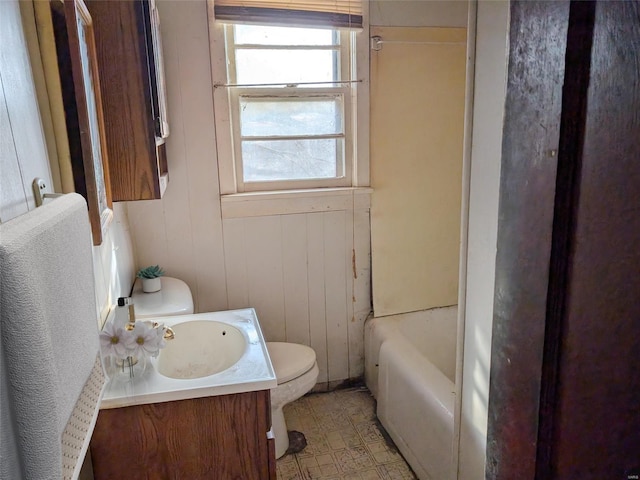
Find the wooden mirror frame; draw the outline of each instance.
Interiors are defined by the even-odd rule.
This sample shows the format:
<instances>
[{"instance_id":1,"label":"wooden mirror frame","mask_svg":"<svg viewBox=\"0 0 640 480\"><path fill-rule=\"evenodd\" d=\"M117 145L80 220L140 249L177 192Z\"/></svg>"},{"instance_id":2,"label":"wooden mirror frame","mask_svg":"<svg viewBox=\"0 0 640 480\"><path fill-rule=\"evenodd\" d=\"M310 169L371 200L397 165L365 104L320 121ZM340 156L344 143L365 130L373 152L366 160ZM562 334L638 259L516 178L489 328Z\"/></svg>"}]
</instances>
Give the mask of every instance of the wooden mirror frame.
<instances>
[{"instance_id":1,"label":"wooden mirror frame","mask_svg":"<svg viewBox=\"0 0 640 480\"><path fill-rule=\"evenodd\" d=\"M65 0L64 4L55 0L51 4L56 34L56 41L65 109L76 191L84 196L87 201L94 245L100 245L113 218L102 106L92 20L83 0ZM65 61L69 63L65 70L62 65Z\"/></svg>"}]
</instances>

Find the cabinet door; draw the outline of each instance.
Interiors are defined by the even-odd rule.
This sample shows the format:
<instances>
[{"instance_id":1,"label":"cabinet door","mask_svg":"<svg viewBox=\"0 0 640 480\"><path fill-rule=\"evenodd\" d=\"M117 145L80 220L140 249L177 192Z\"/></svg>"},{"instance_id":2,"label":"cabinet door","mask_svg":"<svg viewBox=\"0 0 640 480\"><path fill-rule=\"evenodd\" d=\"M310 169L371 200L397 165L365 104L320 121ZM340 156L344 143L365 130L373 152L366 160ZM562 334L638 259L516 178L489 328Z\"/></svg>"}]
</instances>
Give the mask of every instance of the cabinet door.
<instances>
[{"instance_id":1,"label":"cabinet door","mask_svg":"<svg viewBox=\"0 0 640 480\"><path fill-rule=\"evenodd\" d=\"M275 457L270 457L266 433L270 427L270 391L263 391L102 410L99 415L91 442L91 453L95 479L157 479L162 478L267 480L275 477L269 473L271 463L275 464Z\"/></svg>"},{"instance_id":2,"label":"cabinet door","mask_svg":"<svg viewBox=\"0 0 640 480\"><path fill-rule=\"evenodd\" d=\"M147 47L147 51L150 52L148 58L153 114L156 137L166 139L169 134L169 128L167 110L166 88L164 77L164 67L163 52L160 31L160 19L155 0L150 0L142 3L143 14L141 19L144 23L146 35L145 36Z\"/></svg>"},{"instance_id":3,"label":"cabinet door","mask_svg":"<svg viewBox=\"0 0 640 480\"><path fill-rule=\"evenodd\" d=\"M161 58L159 36L156 10L148 0L89 0L87 4L93 18L103 106L112 195L114 201L158 199L162 197L168 180L168 172L165 152L164 137L169 131L162 126L166 123L166 103L163 98L164 74L161 64L155 63Z\"/></svg>"}]
</instances>

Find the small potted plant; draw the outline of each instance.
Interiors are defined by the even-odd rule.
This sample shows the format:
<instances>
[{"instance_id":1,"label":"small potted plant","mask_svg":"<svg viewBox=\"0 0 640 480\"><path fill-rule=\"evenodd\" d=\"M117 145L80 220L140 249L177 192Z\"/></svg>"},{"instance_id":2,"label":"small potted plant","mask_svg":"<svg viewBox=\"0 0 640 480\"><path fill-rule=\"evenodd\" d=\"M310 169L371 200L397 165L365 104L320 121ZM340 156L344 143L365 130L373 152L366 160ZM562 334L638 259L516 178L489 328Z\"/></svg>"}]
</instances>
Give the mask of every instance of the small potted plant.
<instances>
[{"instance_id":1,"label":"small potted plant","mask_svg":"<svg viewBox=\"0 0 640 480\"><path fill-rule=\"evenodd\" d=\"M160 277L165 273L162 268L157 265L142 268L137 272L136 276L142 280L142 286L143 292L147 293L158 292L161 288L161 281Z\"/></svg>"}]
</instances>

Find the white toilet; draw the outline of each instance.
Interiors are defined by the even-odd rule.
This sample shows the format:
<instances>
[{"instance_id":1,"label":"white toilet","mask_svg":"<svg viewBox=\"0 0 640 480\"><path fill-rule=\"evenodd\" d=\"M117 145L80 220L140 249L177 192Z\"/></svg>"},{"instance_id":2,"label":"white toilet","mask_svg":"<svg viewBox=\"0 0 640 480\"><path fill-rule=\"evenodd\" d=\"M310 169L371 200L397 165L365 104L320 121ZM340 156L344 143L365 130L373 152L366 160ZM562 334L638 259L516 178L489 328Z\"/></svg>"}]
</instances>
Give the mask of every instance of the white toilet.
<instances>
[{"instance_id":1,"label":"white toilet","mask_svg":"<svg viewBox=\"0 0 640 480\"><path fill-rule=\"evenodd\" d=\"M285 454L289 445L289 438L283 412L283 408L286 404L291 403L310 391L316 383L319 373L315 351L306 345L280 342L267 342L267 348L276 374L278 386L271 390L271 407L272 429L275 439L276 458L279 458Z\"/></svg>"},{"instance_id":2,"label":"white toilet","mask_svg":"<svg viewBox=\"0 0 640 480\"><path fill-rule=\"evenodd\" d=\"M275 440L276 459L286 454L289 444L288 434L283 412L283 406L296 400L311 390L316 383L319 372L317 364L315 351L308 346L297 344L281 342L267 342L267 348L277 379L277 387L271 390L271 408L272 430ZM191 291L184 281L175 278L163 276L161 280L161 290L153 293L143 293L141 281L136 281L131 295L134 304L136 319L142 319L152 317L157 317L190 314L195 313Z\"/></svg>"},{"instance_id":3,"label":"white toilet","mask_svg":"<svg viewBox=\"0 0 640 480\"><path fill-rule=\"evenodd\" d=\"M133 300L136 318L141 319L155 317L181 315L194 313L194 306L191 292L187 284L182 280L170 277L163 276L161 279L161 290L151 293L144 293L142 289L142 283L138 278L135 282L131 296Z\"/></svg>"}]
</instances>

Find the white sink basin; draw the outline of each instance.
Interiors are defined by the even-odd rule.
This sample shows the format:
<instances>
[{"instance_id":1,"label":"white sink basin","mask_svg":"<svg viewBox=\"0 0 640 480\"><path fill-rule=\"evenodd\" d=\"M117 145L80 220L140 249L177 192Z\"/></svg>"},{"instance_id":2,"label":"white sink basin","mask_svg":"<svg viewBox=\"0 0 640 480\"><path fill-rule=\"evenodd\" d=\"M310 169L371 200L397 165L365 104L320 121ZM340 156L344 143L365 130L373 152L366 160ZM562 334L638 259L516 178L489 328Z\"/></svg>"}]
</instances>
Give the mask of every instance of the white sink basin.
<instances>
[{"instance_id":1,"label":"white sink basin","mask_svg":"<svg viewBox=\"0 0 640 480\"><path fill-rule=\"evenodd\" d=\"M119 408L128 406L248 392L275 388L277 384L275 375L255 311L250 308L236 310L147 319L165 324L174 330L176 337L168 342L157 358L151 358L144 373L129 380L109 381L102 398L101 408Z\"/></svg>"},{"instance_id":2,"label":"white sink basin","mask_svg":"<svg viewBox=\"0 0 640 480\"><path fill-rule=\"evenodd\" d=\"M240 330L226 323L215 321L198 320L180 323L172 327L176 338L167 342L166 347L162 349L158 358L157 367L159 373L170 378L183 379L199 378L215 374L223 371L237 363L247 347L247 341Z\"/></svg>"}]
</instances>

